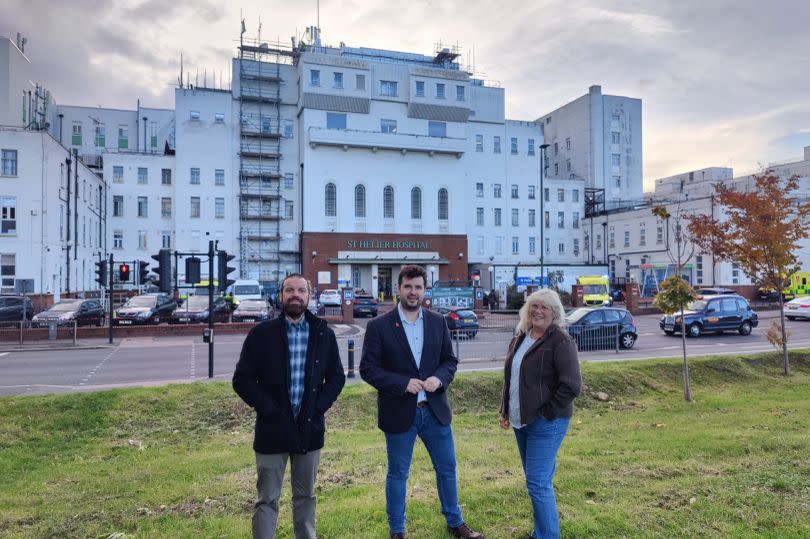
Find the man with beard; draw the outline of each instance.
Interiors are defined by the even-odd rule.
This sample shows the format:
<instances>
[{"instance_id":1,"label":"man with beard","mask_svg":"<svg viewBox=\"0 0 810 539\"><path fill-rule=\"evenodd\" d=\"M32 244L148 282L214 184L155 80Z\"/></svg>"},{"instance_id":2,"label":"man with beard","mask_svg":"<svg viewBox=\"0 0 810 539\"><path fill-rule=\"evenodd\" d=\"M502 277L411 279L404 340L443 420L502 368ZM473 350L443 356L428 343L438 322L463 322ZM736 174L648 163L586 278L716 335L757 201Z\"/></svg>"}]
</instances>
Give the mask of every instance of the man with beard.
<instances>
[{"instance_id":1,"label":"man with beard","mask_svg":"<svg viewBox=\"0 0 810 539\"><path fill-rule=\"evenodd\" d=\"M246 338L233 376L233 389L256 413L254 446L257 469L257 496L254 507L252 524L253 538L274 538L278 516L278 502L287 461L290 460L294 530L296 539L316 539L316 501L314 487L321 449L324 444L325 422L324 415L334 402L343 388L345 377L334 333L323 320L311 314L307 309L312 292L308 281L301 274L289 274L282 283L280 292L283 314L278 318L261 323L252 329Z\"/></svg>"},{"instance_id":2,"label":"man with beard","mask_svg":"<svg viewBox=\"0 0 810 539\"><path fill-rule=\"evenodd\" d=\"M426 271L420 266L406 265L398 275L399 301L397 308L370 322L367 326L359 370L362 378L378 390L378 426L385 434L388 462L385 492L386 496L386 509L391 539L406 539L405 513L407 482L415 440L418 435L428 451L436 473L438 495L449 532L456 537L483 539L483 534L473 531L464 523L457 495L456 461L450 409L446 391L456 372L458 360L453 353L449 331L443 316L421 308L425 293Z\"/></svg>"}]
</instances>

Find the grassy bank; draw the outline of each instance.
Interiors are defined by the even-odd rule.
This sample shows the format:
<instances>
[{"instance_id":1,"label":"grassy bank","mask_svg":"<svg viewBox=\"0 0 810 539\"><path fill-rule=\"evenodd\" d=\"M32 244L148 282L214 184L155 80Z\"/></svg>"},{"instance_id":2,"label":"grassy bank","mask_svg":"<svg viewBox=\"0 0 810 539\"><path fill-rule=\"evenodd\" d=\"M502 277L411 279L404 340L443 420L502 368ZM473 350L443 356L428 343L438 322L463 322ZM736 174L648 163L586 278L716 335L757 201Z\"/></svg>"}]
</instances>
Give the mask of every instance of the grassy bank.
<instances>
[{"instance_id":1,"label":"grassy bank","mask_svg":"<svg viewBox=\"0 0 810 539\"><path fill-rule=\"evenodd\" d=\"M556 484L564 537L809 537L810 529L810 352L793 354L794 375L787 380L780 375L780 359L774 355L692 361L694 404L682 402L678 361L661 361L582 365L586 392L577 402L577 409L558 461ZM248 537L255 477L251 448L253 414L235 397L227 383L200 384L56 396L0 399L0 537L107 537L119 531L127 537ZM495 426L501 376L490 373L460 376L452 387L461 499L467 522L496 539L516 536L530 529L531 515L513 436ZM376 428L375 394L362 384L347 388L330 414L319 479L319 537L387 537L384 507L385 454L383 436ZM418 444L409 485L408 527L414 539L446 537L436 498L434 476L425 450ZM288 488L284 495L279 537L291 537ZM609 394L607 403L595 398L597 391Z\"/></svg>"}]
</instances>

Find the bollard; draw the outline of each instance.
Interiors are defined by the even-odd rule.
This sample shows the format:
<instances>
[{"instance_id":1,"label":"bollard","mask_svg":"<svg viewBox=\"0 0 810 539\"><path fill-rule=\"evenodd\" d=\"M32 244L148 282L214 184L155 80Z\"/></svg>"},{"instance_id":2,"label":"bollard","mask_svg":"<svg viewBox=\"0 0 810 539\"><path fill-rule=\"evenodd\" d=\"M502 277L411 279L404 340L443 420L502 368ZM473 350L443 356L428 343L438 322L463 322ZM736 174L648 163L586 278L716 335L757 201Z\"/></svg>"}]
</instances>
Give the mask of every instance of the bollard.
<instances>
[{"instance_id":1,"label":"bollard","mask_svg":"<svg viewBox=\"0 0 810 539\"><path fill-rule=\"evenodd\" d=\"M348 343L348 365L347 378L355 378L354 369L354 340L349 338Z\"/></svg>"},{"instance_id":2,"label":"bollard","mask_svg":"<svg viewBox=\"0 0 810 539\"><path fill-rule=\"evenodd\" d=\"M77 322L75 319L73 322L73 345L75 346L77 343Z\"/></svg>"}]
</instances>

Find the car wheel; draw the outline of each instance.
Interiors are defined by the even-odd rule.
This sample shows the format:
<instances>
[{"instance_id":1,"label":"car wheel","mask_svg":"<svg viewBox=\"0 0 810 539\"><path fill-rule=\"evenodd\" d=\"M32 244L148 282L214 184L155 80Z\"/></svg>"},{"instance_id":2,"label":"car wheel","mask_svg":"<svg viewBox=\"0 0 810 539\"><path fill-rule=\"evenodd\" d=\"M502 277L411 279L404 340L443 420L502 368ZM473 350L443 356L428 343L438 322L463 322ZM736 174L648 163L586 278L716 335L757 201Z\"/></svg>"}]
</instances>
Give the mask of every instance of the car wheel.
<instances>
[{"instance_id":1,"label":"car wheel","mask_svg":"<svg viewBox=\"0 0 810 539\"><path fill-rule=\"evenodd\" d=\"M700 336L701 330L699 325L695 323L692 324L687 327L687 335L690 337L695 338Z\"/></svg>"},{"instance_id":2,"label":"car wheel","mask_svg":"<svg viewBox=\"0 0 810 539\"><path fill-rule=\"evenodd\" d=\"M787 319L792 321L797 319L796 318L796 317L791 316L787 316Z\"/></svg>"},{"instance_id":3,"label":"car wheel","mask_svg":"<svg viewBox=\"0 0 810 539\"><path fill-rule=\"evenodd\" d=\"M636 340L636 336L631 333L626 333L620 336L620 346L625 349L630 349L633 347Z\"/></svg>"},{"instance_id":4,"label":"car wheel","mask_svg":"<svg viewBox=\"0 0 810 539\"><path fill-rule=\"evenodd\" d=\"M750 322L746 321L741 324L741 325L738 330L741 336L742 335L748 335L750 334L752 330L752 326Z\"/></svg>"},{"instance_id":5,"label":"car wheel","mask_svg":"<svg viewBox=\"0 0 810 539\"><path fill-rule=\"evenodd\" d=\"M664 331L667 336L673 336L675 332L670 330L666 330Z\"/></svg>"},{"instance_id":6,"label":"car wheel","mask_svg":"<svg viewBox=\"0 0 810 539\"><path fill-rule=\"evenodd\" d=\"M476 336L477 332L475 331L468 331L467 334L468 339L474 339Z\"/></svg>"}]
</instances>

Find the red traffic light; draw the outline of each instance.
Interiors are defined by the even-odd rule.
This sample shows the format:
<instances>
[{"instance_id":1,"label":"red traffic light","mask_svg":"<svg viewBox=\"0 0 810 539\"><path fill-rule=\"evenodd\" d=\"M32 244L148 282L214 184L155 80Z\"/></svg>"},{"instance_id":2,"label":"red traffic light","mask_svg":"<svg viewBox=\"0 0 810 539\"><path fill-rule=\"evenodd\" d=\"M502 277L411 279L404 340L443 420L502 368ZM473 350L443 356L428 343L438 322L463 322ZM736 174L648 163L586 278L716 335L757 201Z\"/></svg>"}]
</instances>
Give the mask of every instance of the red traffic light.
<instances>
[{"instance_id":1,"label":"red traffic light","mask_svg":"<svg viewBox=\"0 0 810 539\"><path fill-rule=\"evenodd\" d=\"M130 269L128 264L121 264L120 268L119 269L119 280L123 282L129 281L130 273Z\"/></svg>"}]
</instances>

